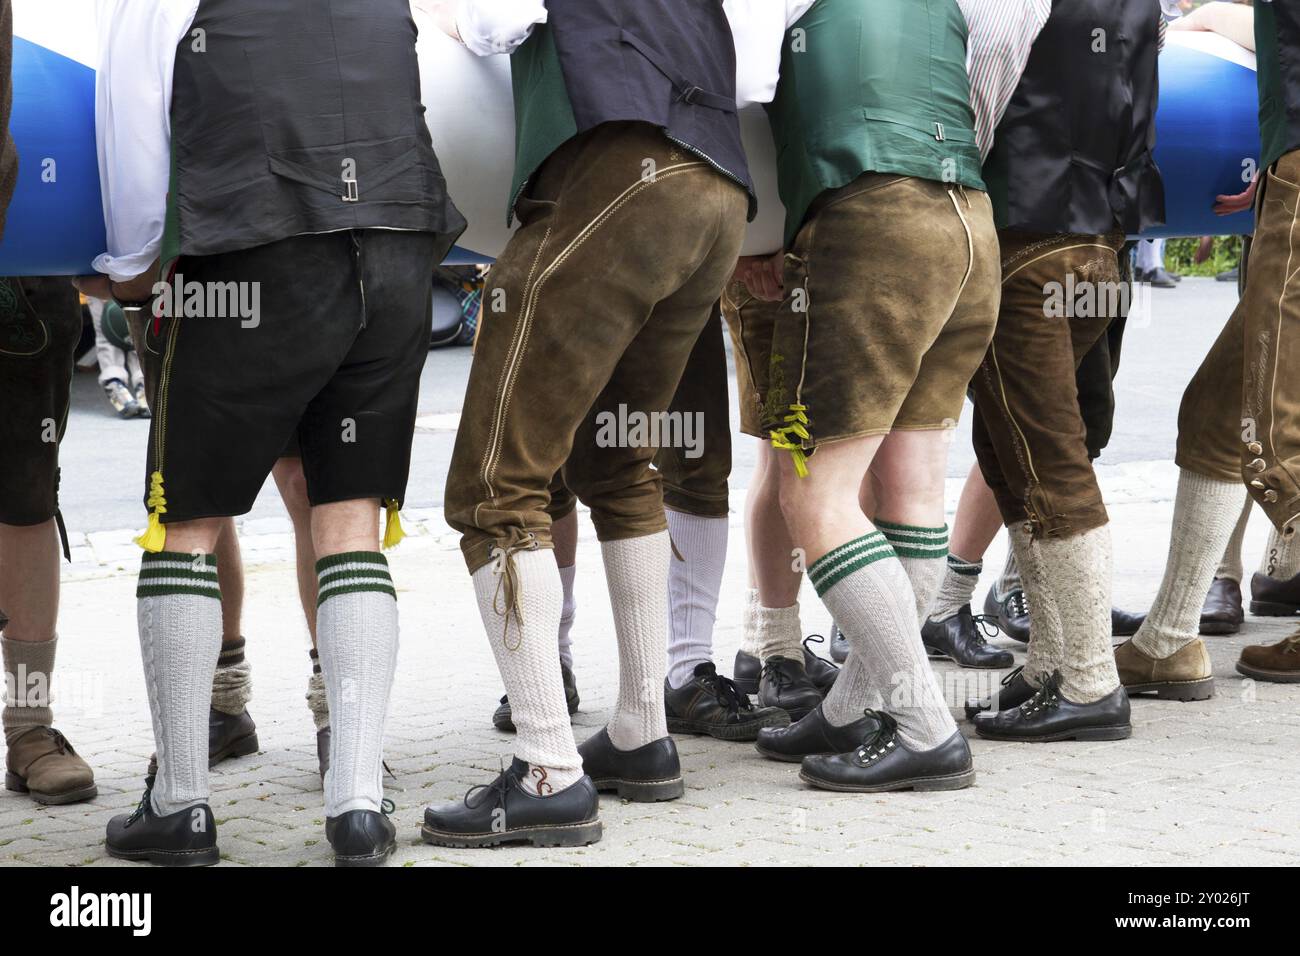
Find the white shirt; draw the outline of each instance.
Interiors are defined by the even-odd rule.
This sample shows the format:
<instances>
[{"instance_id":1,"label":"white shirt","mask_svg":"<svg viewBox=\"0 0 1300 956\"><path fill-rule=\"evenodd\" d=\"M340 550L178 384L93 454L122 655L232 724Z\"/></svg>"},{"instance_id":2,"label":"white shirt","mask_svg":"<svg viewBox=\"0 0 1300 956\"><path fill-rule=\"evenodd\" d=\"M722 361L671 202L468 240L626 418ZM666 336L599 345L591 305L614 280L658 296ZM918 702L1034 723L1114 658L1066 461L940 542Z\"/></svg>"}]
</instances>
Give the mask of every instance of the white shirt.
<instances>
[{"instance_id":1,"label":"white shirt","mask_svg":"<svg viewBox=\"0 0 1300 956\"><path fill-rule=\"evenodd\" d=\"M98 160L107 236L107 252L94 259L93 267L116 281L126 281L146 272L159 255L165 221L171 157L170 112L173 74L177 46L189 30L200 0L98 0L97 11L100 48L96 85L96 117Z\"/></svg>"},{"instance_id":2,"label":"white shirt","mask_svg":"<svg viewBox=\"0 0 1300 956\"><path fill-rule=\"evenodd\" d=\"M785 33L817 0L724 0L723 6L731 26L737 55L737 101L739 106L770 102L775 94ZM455 15L457 30L465 46L479 56L512 53L527 39L535 25L547 22L548 13L544 0L457 0Z\"/></svg>"},{"instance_id":3,"label":"white shirt","mask_svg":"<svg viewBox=\"0 0 1300 956\"><path fill-rule=\"evenodd\" d=\"M976 139L982 161L987 158L993 144L994 134L1020 81L1033 44L1051 13L1052 0L957 0L968 23L967 68L969 73L971 102L975 118Z\"/></svg>"}]
</instances>

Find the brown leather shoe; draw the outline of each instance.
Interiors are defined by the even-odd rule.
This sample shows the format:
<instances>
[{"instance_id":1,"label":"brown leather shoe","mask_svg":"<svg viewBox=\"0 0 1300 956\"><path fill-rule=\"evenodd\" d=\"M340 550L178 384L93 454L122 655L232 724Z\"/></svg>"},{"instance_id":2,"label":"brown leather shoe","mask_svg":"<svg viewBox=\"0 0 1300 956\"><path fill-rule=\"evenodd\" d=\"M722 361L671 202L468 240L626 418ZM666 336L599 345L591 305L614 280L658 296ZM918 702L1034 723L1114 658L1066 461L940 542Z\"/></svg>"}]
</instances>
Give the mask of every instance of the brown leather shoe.
<instances>
[{"instance_id":1,"label":"brown leather shoe","mask_svg":"<svg viewBox=\"0 0 1300 956\"><path fill-rule=\"evenodd\" d=\"M1204 642L1197 638L1174 654L1164 659L1152 658L1136 647L1131 640L1115 648L1114 656L1121 683L1130 695L1153 692L1158 698L1186 701L1211 699L1214 695L1214 683L1210 659Z\"/></svg>"},{"instance_id":2,"label":"brown leather shoe","mask_svg":"<svg viewBox=\"0 0 1300 956\"><path fill-rule=\"evenodd\" d=\"M1228 578L1214 578L1203 606L1199 630L1201 635L1228 635L1238 633L1244 620L1243 598L1239 582Z\"/></svg>"},{"instance_id":3,"label":"brown leather shoe","mask_svg":"<svg viewBox=\"0 0 1300 956\"><path fill-rule=\"evenodd\" d=\"M50 727L34 727L8 744L5 783L6 789L21 793L29 793L33 800L42 805L61 805L91 800L98 795L93 772L62 734Z\"/></svg>"},{"instance_id":4,"label":"brown leather shoe","mask_svg":"<svg viewBox=\"0 0 1300 956\"><path fill-rule=\"evenodd\" d=\"M1281 617L1300 615L1300 575L1284 580L1278 580L1258 572L1253 575L1251 586L1252 598L1250 606L1251 613L1257 616Z\"/></svg>"},{"instance_id":5,"label":"brown leather shoe","mask_svg":"<svg viewBox=\"0 0 1300 956\"><path fill-rule=\"evenodd\" d=\"M1300 683L1300 631L1273 645L1257 645L1244 647L1236 667L1237 671L1246 676L1264 681L1286 683Z\"/></svg>"}]
</instances>

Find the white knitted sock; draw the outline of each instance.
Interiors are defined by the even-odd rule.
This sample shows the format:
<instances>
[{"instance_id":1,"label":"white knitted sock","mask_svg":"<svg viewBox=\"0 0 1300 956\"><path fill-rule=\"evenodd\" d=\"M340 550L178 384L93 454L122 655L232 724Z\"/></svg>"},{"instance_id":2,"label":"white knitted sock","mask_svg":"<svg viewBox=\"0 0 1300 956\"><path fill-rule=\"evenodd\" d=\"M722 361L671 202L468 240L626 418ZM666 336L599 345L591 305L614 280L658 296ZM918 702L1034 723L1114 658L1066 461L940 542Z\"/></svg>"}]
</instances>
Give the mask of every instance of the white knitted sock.
<instances>
[{"instance_id":1,"label":"white knitted sock","mask_svg":"<svg viewBox=\"0 0 1300 956\"><path fill-rule=\"evenodd\" d=\"M532 794L544 796L559 792L583 777L582 765L570 722L555 641L562 609L562 588L553 555L547 550L528 550L497 558L472 573L481 617L511 704L513 722L517 728L515 754L530 765L530 774L520 782L521 788Z\"/></svg>"},{"instance_id":2,"label":"white knitted sock","mask_svg":"<svg viewBox=\"0 0 1300 956\"><path fill-rule=\"evenodd\" d=\"M679 688L692 679L696 665L712 661L712 639L728 543L728 519L724 517L704 517L665 509L671 539L682 559L673 558L669 565L669 659L668 678L672 687Z\"/></svg>"},{"instance_id":3,"label":"white knitted sock","mask_svg":"<svg viewBox=\"0 0 1300 956\"><path fill-rule=\"evenodd\" d=\"M763 662L778 656L803 663L802 640L803 636L798 602L787 608L769 608L758 605L755 610L755 634L756 656Z\"/></svg>"},{"instance_id":4,"label":"white knitted sock","mask_svg":"<svg viewBox=\"0 0 1300 956\"><path fill-rule=\"evenodd\" d=\"M614 712L607 727L611 743L620 750L632 750L668 736L664 705L667 617L667 587L671 549L668 531L633 538L602 542L601 546L619 650L619 688Z\"/></svg>"},{"instance_id":5,"label":"white knitted sock","mask_svg":"<svg viewBox=\"0 0 1300 956\"><path fill-rule=\"evenodd\" d=\"M1066 698L1077 703L1092 703L1112 693L1119 685L1111 639L1112 545L1109 525L1104 525L1067 538L1042 538L1034 546L1046 586L1053 596L1062 627L1061 691Z\"/></svg>"},{"instance_id":6,"label":"white knitted sock","mask_svg":"<svg viewBox=\"0 0 1300 956\"><path fill-rule=\"evenodd\" d=\"M1289 580L1300 573L1300 535L1293 536L1290 540L1283 538L1275 528L1270 528L1270 535L1261 570L1266 576L1278 580Z\"/></svg>"},{"instance_id":7,"label":"white knitted sock","mask_svg":"<svg viewBox=\"0 0 1300 956\"><path fill-rule=\"evenodd\" d=\"M6 739L10 742L35 727L50 727L53 722L50 693L52 674L57 648L57 637L43 642L20 641L0 638L5 672L4 696L3 725Z\"/></svg>"},{"instance_id":8,"label":"white knitted sock","mask_svg":"<svg viewBox=\"0 0 1300 956\"><path fill-rule=\"evenodd\" d=\"M1062 666L1064 655L1063 625L1054 594L1044 575L1036 542L1021 524L1008 526L1009 543L1029 605L1031 624L1031 638L1022 676L1033 687L1040 687L1044 676L1049 676Z\"/></svg>"},{"instance_id":9,"label":"white knitted sock","mask_svg":"<svg viewBox=\"0 0 1300 956\"><path fill-rule=\"evenodd\" d=\"M847 682L843 669L823 704L823 711L833 724L842 726L860 717L865 707L888 712L897 720L899 734L910 746L922 750L933 749L948 740L957 729L925 653L917 625L916 604L908 578L887 540L878 532L872 532L832 550L812 564L807 572L823 601L840 624L852 647L845 669L853 667Z\"/></svg>"},{"instance_id":10,"label":"white knitted sock","mask_svg":"<svg viewBox=\"0 0 1300 956\"><path fill-rule=\"evenodd\" d=\"M1245 499L1245 503L1219 564L1214 574L1214 578L1225 578L1241 583L1244 576L1244 567L1242 554L1245 536L1254 504L1248 494Z\"/></svg>"},{"instance_id":11,"label":"white knitted sock","mask_svg":"<svg viewBox=\"0 0 1300 956\"><path fill-rule=\"evenodd\" d=\"M983 567L982 561L968 562L951 553L947 556L943 575L938 591L931 605L928 617L930 621L941 622L955 615L962 607L971 604Z\"/></svg>"},{"instance_id":12,"label":"white knitted sock","mask_svg":"<svg viewBox=\"0 0 1300 956\"><path fill-rule=\"evenodd\" d=\"M877 527L893 548L902 565L912 587L917 609L918 625L924 624L944 575L948 553L948 527L928 528L875 521Z\"/></svg>"},{"instance_id":13,"label":"white knitted sock","mask_svg":"<svg viewBox=\"0 0 1300 956\"><path fill-rule=\"evenodd\" d=\"M576 565L558 568L562 589L562 607L558 630L559 655L562 664L572 671L573 663L571 630L576 616L576 600L574 594L574 583L576 575Z\"/></svg>"},{"instance_id":14,"label":"white knitted sock","mask_svg":"<svg viewBox=\"0 0 1300 956\"><path fill-rule=\"evenodd\" d=\"M318 651L313 647L309 652L312 663L312 672L309 678L306 697L315 727L319 731L330 725L330 719L327 692L320 664Z\"/></svg>"},{"instance_id":15,"label":"white knitted sock","mask_svg":"<svg viewBox=\"0 0 1300 956\"><path fill-rule=\"evenodd\" d=\"M239 715L245 710L252 696L251 666L245 657L245 640L241 637L238 641L230 644L223 643L218 659L217 668L213 678L211 707L227 715Z\"/></svg>"},{"instance_id":16,"label":"white knitted sock","mask_svg":"<svg viewBox=\"0 0 1300 956\"><path fill-rule=\"evenodd\" d=\"M995 596L998 600L1002 600L1012 591L1019 587L1023 589L1023 580L1018 562L1017 555L1014 548L1008 547L1007 555L1002 573L994 586Z\"/></svg>"},{"instance_id":17,"label":"white knitted sock","mask_svg":"<svg viewBox=\"0 0 1300 956\"><path fill-rule=\"evenodd\" d=\"M1216 568L1242 511L1242 500L1248 494L1242 483L1220 481L1180 469L1168 560L1163 578L1153 606L1133 639L1134 646L1149 656L1160 659L1170 656L1198 637L1201 611Z\"/></svg>"},{"instance_id":18,"label":"white knitted sock","mask_svg":"<svg viewBox=\"0 0 1300 956\"><path fill-rule=\"evenodd\" d=\"M330 713L330 764L324 783L326 817L334 817L356 809L379 811L383 797L382 776L384 730L398 654L399 630L396 597L385 556L376 552L346 552L318 560L317 643Z\"/></svg>"},{"instance_id":19,"label":"white knitted sock","mask_svg":"<svg viewBox=\"0 0 1300 956\"><path fill-rule=\"evenodd\" d=\"M166 815L208 800L208 718L213 677L221 645L222 625L220 597L215 556L168 552L143 554L137 592L138 623L146 686L154 732L157 772L152 791L152 804L157 814Z\"/></svg>"},{"instance_id":20,"label":"white knitted sock","mask_svg":"<svg viewBox=\"0 0 1300 956\"><path fill-rule=\"evenodd\" d=\"M757 588L751 587L746 590L745 604L742 617L742 631L740 649L752 656L760 656L760 649L757 643L757 613L760 605Z\"/></svg>"}]
</instances>

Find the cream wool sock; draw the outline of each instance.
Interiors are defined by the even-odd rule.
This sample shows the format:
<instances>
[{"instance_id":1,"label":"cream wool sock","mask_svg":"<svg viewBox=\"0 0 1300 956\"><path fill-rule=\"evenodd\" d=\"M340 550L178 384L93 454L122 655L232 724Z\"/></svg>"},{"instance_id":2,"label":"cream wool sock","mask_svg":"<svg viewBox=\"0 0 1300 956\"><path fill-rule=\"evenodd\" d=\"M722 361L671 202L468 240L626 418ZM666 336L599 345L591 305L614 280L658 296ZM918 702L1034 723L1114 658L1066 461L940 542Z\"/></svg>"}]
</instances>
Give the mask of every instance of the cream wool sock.
<instances>
[{"instance_id":1,"label":"cream wool sock","mask_svg":"<svg viewBox=\"0 0 1300 956\"><path fill-rule=\"evenodd\" d=\"M803 637L799 614L798 602L787 608L768 608L759 604L755 610L755 635L756 655L763 663L773 657L779 656L802 663L803 659L802 641Z\"/></svg>"},{"instance_id":2,"label":"cream wool sock","mask_svg":"<svg viewBox=\"0 0 1300 956\"><path fill-rule=\"evenodd\" d=\"M754 587L748 587L746 593L745 604L742 619L742 632L740 649L752 656L760 656L760 650L757 643L757 613L759 606L758 590Z\"/></svg>"},{"instance_id":3,"label":"cream wool sock","mask_svg":"<svg viewBox=\"0 0 1300 956\"><path fill-rule=\"evenodd\" d=\"M930 750L947 741L957 729L921 643L916 616L916 604L908 578L887 540L876 531L835 548L812 564L808 573L818 593L850 641L851 654L823 704L823 711L832 724L841 727L861 717L865 708L886 711L897 720L899 734L913 749ZM870 661L870 668L863 666L860 661Z\"/></svg>"},{"instance_id":4,"label":"cream wool sock","mask_svg":"<svg viewBox=\"0 0 1300 956\"><path fill-rule=\"evenodd\" d=\"M1062 632L1061 680L1060 690L1068 700L1081 704L1094 702L1112 693L1119 685L1111 639L1111 601L1113 565L1110 525L1104 525L1067 538L1044 538L1034 542L1033 547L1043 580L1059 615Z\"/></svg>"},{"instance_id":5,"label":"cream wool sock","mask_svg":"<svg viewBox=\"0 0 1300 956\"><path fill-rule=\"evenodd\" d=\"M562 610L562 587L554 557L549 549L519 551L488 563L472 574L481 617L512 709L512 719L517 729L515 755L530 764L530 772L519 784L526 792L543 796L559 792L584 776L570 721L555 642Z\"/></svg>"},{"instance_id":6,"label":"cream wool sock","mask_svg":"<svg viewBox=\"0 0 1300 956\"><path fill-rule=\"evenodd\" d=\"M35 727L49 727L53 724L50 690L57 645L57 637L43 642L20 641L0 638L5 672L3 727L6 741L10 742Z\"/></svg>"},{"instance_id":7,"label":"cream wool sock","mask_svg":"<svg viewBox=\"0 0 1300 956\"><path fill-rule=\"evenodd\" d=\"M619 688L614 711L607 728L611 742L619 750L632 750L668 736L664 703L669 562L672 556L668 531L638 537L602 542L601 546L619 650Z\"/></svg>"},{"instance_id":8,"label":"cream wool sock","mask_svg":"<svg viewBox=\"0 0 1300 956\"><path fill-rule=\"evenodd\" d=\"M712 645L716 614L727 549L728 519L724 517L705 517L665 509L669 535L682 559L673 556L668 570L669 658L668 678L672 687L679 688L692 679L696 665L713 660Z\"/></svg>"},{"instance_id":9,"label":"cream wool sock","mask_svg":"<svg viewBox=\"0 0 1300 956\"><path fill-rule=\"evenodd\" d=\"M931 605L928 620L936 622L944 621L956 614L961 608L971 603L983 566L982 561L968 562L951 553L947 556L943 576L937 593Z\"/></svg>"},{"instance_id":10,"label":"cream wool sock","mask_svg":"<svg viewBox=\"0 0 1300 956\"><path fill-rule=\"evenodd\" d=\"M1020 525L1008 526L1009 542L1029 604L1031 623L1031 641L1022 673L1023 678L1034 688L1041 686L1042 678L1050 675L1062 666L1064 654L1062 621L1055 597L1044 578L1038 550L1030 534Z\"/></svg>"},{"instance_id":11,"label":"cream wool sock","mask_svg":"<svg viewBox=\"0 0 1300 956\"><path fill-rule=\"evenodd\" d=\"M324 780L326 817L336 817L355 809L379 811L383 797L382 776L384 732L398 652L399 632L396 596L386 559L377 551L340 553L320 559L316 566L318 577L317 620L317 644L330 715L330 765Z\"/></svg>"},{"instance_id":12,"label":"cream wool sock","mask_svg":"<svg viewBox=\"0 0 1300 956\"><path fill-rule=\"evenodd\" d=\"M1216 480L1185 470L1180 470L1168 559L1164 575L1153 606L1133 639L1134 646L1149 656L1159 659L1168 657L1198 637L1201 611L1216 568L1242 511L1242 503L1248 492L1241 483Z\"/></svg>"},{"instance_id":13,"label":"cream wool sock","mask_svg":"<svg viewBox=\"0 0 1300 956\"><path fill-rule=\"evenodd\" d=\"M312 673L309 678L306 698L317 732L329 726L330 720L327 693L324 680L319 661L318 651L313 647L309 652L312 663Z\"/></svg>"},{"instance_id":14,"label":"cream wool sock","mask_svg":"<svg viewBox=\"0 0 1300 956\"><path fill-rule=\"evenodd\" d=\"M1245 503L1213 578L1229 579L1241 583L1244 576L1244 567L1242 555L1244 540L1253 507L1253 501L1247 494Z\"/></svg>"},{"instance_id":15,"label":"cream wool sock","mask_svg":"<svg viewBox=\"0 0 1300 956\"><path fill-rule=\"evenodd\" d=\"M576 617L576 601L574 595L574 583L576 575L576 565L558 568L563 593L561 615L558 630L558 642L560 659L563 665L572 671L573 663L571 630Z\"/></svg>"},{"instance_id":16,"label":"cream wool sock","mask_svg":"<svg viewBox=\"0 0 1300 956\"><path fill-rule=\"evenodd\" d=\"M876 521L876 526L893 548L911 583L917 608L918 625L923 625L930 611L947 566L949 536L947 526L929 528Z\"/></svg>"},{"instance_id":17,"label":"cream wool sock","mask_svg":"<svg viewBox=\"0 0 1300 956\"><path fill-rule=\"evenodd\" d=\"M1300 573L1300 534L1289 540L1282 538L1275 528L1270 528L1270 535L1261 570L1266 576L1279 580L1289 580Z\"/></svg>"},{"instance_id":18,"label":"cream wool sock","mask_svg":"<svg viewBox=\"0 0 1300 956\"><path fill-rule=\"evenodd\" d=\"M165 816L209 799L208 770L208 716L213 678L221 645L222 617L215 556L172 552L144 553L137 588L138 623L146 687L155 739L157 770L151 798L154 811Z\"/></svg>"},{"instance_id":19,"label":"cream wool sock","mask_svg":"<svg viewBox=\"0 0 1300 956\"><path fill-rule=\"evenodd\" d=\"M211 706L218 711L230 715L238 715L245 710L252 695L251 666L245 657L245 640L241 638L236 642L222 645L213 681Z\"/></svg>"},{"instance_id":20,"label":"cream wool sock","mask_svg":"<svg viewBox=\"0 0 1300 956\"><path fill-rule=\"evenodd\" d=\"M1015 550L1009 546L1003 570L994 587L996 598L1000 600L1004 598L1012 591L1019 587L1023 589L1023 580Z\"/></svg>"}]
</instances>

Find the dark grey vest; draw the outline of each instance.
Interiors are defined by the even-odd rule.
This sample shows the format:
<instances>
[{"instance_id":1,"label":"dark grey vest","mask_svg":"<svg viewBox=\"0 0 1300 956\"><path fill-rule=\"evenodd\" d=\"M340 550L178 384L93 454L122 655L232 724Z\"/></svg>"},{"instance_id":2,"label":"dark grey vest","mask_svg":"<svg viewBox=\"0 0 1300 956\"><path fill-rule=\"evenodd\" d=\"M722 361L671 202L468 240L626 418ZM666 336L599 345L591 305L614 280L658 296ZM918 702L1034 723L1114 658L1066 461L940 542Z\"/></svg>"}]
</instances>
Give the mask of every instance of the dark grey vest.
<instances>
[{"instance_id":1,"label":"dark grey vest","mask_svg":"<svg viewBox=\"0 0 1300 956\"><path fill-rule=\"evenodd\" d=\"M466 223L449 198L424 118L415 45L416 31L407 0L201 0L190 32L177 47L171 111L173 173L164 261L177 254L204 255L250 248L293 236L353 229L384 228L431 232L443 236L449 248Z\"/></svg>"},{"instance_id":2,"label":"dark grey vest","mask_svg":"<svg viewBox=\"0 0 1300 956\"><path fill-rule=\"evenodd\" d=\"M998 129L984 171L998 226L1055 234L1104 234L1117 227L1131 235L1165 220L1163 183L1153 158L1158 84L1157 67L1161 5L1157 0L1054 0L1052 13L1034 44L1024 73Z\"/></svg>"},{"instance_id":3,"label":"dark grey vest","mask_svg":"<svg viewBox=\"0 0 1300 956\"><path fill-rule=\"evenodd\" d=\"M753 204L754 191L744 152L736 108L736 60L733 36L720 0L547 0L550 23L579 133L605 122L635 120L663 127L668 136L702 156L748 190Z\"/></svg>"}]
</instances>

